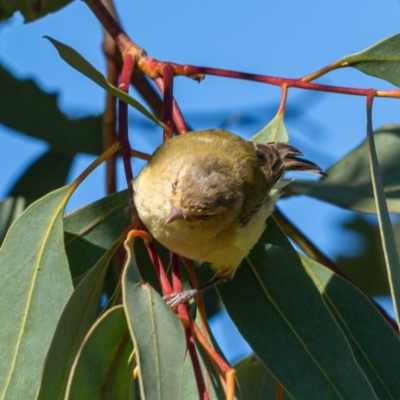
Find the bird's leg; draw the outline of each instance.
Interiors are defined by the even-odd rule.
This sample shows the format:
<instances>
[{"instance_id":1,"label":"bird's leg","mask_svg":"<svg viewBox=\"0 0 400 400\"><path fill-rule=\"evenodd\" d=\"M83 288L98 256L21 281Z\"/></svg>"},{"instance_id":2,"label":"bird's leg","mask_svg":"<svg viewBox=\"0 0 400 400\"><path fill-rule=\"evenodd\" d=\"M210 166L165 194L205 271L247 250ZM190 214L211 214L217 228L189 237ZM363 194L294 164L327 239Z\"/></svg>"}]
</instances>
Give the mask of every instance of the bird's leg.
<instances>
[{"instance_id":1,"label":"bird's leg","mask_svg":"<svg viewBox=\"0 0 400 400\"><path fill-rule=\"evenodd\" d=\"M225 282L230 279L226 277L218 277L207 284L201 287L196 289L186 290L182 292L178 293L173 293L169 295L164 296L163 298L166 302L169 307L174 308L180 304L185 303L190 300L196 296L213 287L220 284Z\"/></svg>"}]
</instances>

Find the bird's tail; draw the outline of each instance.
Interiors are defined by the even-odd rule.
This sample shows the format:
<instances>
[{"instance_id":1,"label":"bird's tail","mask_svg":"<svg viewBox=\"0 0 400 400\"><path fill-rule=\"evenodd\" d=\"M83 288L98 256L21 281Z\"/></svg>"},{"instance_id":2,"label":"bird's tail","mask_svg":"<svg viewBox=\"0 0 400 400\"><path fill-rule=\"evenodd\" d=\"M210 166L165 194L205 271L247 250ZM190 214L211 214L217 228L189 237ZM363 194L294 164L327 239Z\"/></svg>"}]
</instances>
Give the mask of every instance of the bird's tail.
<instances>
[{"instance_id":1,"label":"bird's tail","mask_svg":"<svg viewBox=\"0 0 400 400\"><path fill-rule=\"evenodd\" d=\"M259 162L260 166L264 173L268 181L277 182L283 175L286 171L300 171L316 173L325 177L326 175L319 166L312 162L298 157L304 154L295 147L282 143L269 143L265 144L253 142Z\"/></svg>"}]
</instances>

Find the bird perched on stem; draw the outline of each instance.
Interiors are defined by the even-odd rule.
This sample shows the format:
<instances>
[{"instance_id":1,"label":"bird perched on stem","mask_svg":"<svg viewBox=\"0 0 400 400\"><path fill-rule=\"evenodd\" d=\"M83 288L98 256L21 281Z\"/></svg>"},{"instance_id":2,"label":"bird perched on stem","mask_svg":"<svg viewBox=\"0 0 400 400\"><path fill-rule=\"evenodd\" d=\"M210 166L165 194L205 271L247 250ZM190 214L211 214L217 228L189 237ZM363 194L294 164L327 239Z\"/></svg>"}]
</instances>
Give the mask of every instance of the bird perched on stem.
<instances>
[{"instance_id":1,"label":"bird perched on stem","mask_svg":"<svg viewBox=\"0 0 400 400\"><path fill-rule=\"evenodd\" d=\"M134 202L139 216L154 238L170 250L184 257L209 262L222 280L233 277L239 265L259 239L265 227L265 221L272 212L281 190L273 190L286 171L306 171L325 175L315 163L297 158L303 154L298 149L283 143L270 143L264 144L247 141L229 132L219 129L211 129L202 131L189 132L173 138L160 145L133 183L134 193Z\"/></svg>"}]
</instances>

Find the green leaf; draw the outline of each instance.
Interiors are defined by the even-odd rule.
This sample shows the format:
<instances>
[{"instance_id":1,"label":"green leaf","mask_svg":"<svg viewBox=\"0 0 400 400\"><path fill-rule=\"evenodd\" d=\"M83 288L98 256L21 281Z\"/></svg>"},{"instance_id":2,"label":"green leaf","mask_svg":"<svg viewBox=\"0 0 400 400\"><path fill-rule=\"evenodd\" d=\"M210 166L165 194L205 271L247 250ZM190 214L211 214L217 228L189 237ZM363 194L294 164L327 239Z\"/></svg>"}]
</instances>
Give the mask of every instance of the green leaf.
<instances>
[{"instance_id":1,"label":"green leaf","mask_svg":"<svg viewBox=\"0 0 400 400\"><path fill-rule=\"evenodd\" d=\"M316 262L304 256L300 255L302 263L307 272L314 282L317 288L325 300L327 305L346 336L358 363L367 377L379 399L400 399L400 386L398 385L397 372L400 368L400 339L391 327L368 298L350 283Z\"/></svg>"},{"instance_id":2,"label":"green leaf","mask_svg":"<svg viewBox=\"0 0 400 400\"><path fill-rule=\"evenodd\" d=\"M376 209L369 165L367 142L363 141L359 146L336 163L327 171L328 177L318 181L295 180L288 185L289 193L305 194L344 208L366 213L376 213ZM383 186L390 212L400 213L400 187L399 183L400 165L398 161L400 157L400 125L389 124L381 127L374 134L377 155L382 178Z\"/></svg>"},{"instance_id":3,"label":"green leaf","mask_svg":"<svg viewBox=\"0 0 400 400\"><path fill-rule=\"evenodd\" d=\"M102 399L107 400L128 399L127 395L133 394L133 365L128 361L133 352L133 347L123 308L119 306L110 310L101 317L93 326L86 336L77 356L69 381L67 394L64 399ZM49 399L54 397L46 397Z\"/></svg>"},{"instance_id":4,"label":"green leaf","mask_svg":"<svg viewBox=\"0 0 400 400\"><path fill-rule=\"evenodd\" d=\"M0 122L10 128L26 135L48 142L53 151L70 157L75 154L80 152L99 155L103 152L102 116L72 119L60 111L58 104L58 95L46 93L40 89L33 80L19 80L3 67L0 66L0 103Z\"/></svg>"},{"instance_id":5,"label":"green leaf","mask_svg":"<svg viewBox=\"0 0 400 400\"><path fill-rule=\"evenodd\" d=\"M50 150L44 154L25 170L24 174L20 177L11 190L9 195L16 196L21 196L26 198L29 202L28 204L42 197L48 193L66 184L69 171L73 161L73 157Z\"/></svg>"},{"instance_id":6,"label":"green leaf","mask_svg":"<svg viewBox=\"0 0 400 400\"><path fill-rule=\"evenodd\" d=\"M73 293L64 310L60 319L49 350L43 374L40 392L38 398L39 400L56 399L64 398L69 374L77 353L85 336L93 324L98 308L99 299L105 274L110 261L116 250L120 245L122 241L117 241L113 245L93 267L83 279Z\"/></svg>"},{"instance_id":7,"label":"green leaf","mask_svg":"<svg viewBox=\"0 0 400 400\"><path fill-rule=\"evenodd\" d=\"M45 0L37 1L33 2L29 0L0 0L0 20L5 20L11 18L15 12L20 11L24 18L25 22L29 22L40 18L48 14L56 11L63 7L73 0Z\"/></svg>"},{"instance_id":8,"label":"green leaf","mask_svg":"<svg viewBox=\"0 0 400 400\"><path fill-rule=\"evenodd\" d=\"M4 201L0 202L0 247L11 225L20 215L26 207L27 200L22 197L7 197Z\"/></svg>"},{"instance_id":9,"label":"green leaf","mask_svg":"<svg viewBox=\"0 0 400 400\"><path fill-rule=\"evenodd\" d=\"M195 346L202 374L205 384L208 396L210 400L225 400L226 396L218 376L210 360L202 346L196 339L195 341ZM194 399L199 397L197 385L192 362L189 352L187 352L184 363L184 370L182 382L182 386L180 392L179 400ZM207 325L208 332L207 335L215 350L220 354L222 354L216 343L211 331ZM196 309L197 314L195 320L198 326L201 327L202 325L200 314ZM236 390L235 399L241 398L238 394L238 390Z\"/></svg>"},{"instance_id":10,"label":"green leaf","mask_svg":"<svg viewBox=\"0 0 400 400\"><path fill-rule=\"evenodd\" d=\"M240 387L243 399L260 400L276 400L277 385L278 383L259 359L253 354L240 361L236 364L234 366L238 383ZM286 393L284 393L284 400L289 399Z\"/></svg>"},{"instance_id":11,"label":"green leaf","mask_svg":"<svg viewBox=\"0 0 400 400\"><path fill-rule=\"evenodd\" d=\"M381 236L382 244L388 275L390 288L393 301L396 318L400 328L400 265L398 256L390 218L387 205L377 157L372 127L372 104L368 107L367 105L367 139L369 150L370 169L379 225Z\"/></svg>"},{"instance_id":12,"label":"green leaf","mask_svg":"<svg viewBox=\"0 0 400 400\"><path fill-rule=\"evenodd\" d=\"M45 36L57 49L62 59L68 63L71 66L96 83L101 87L116 97L122 100L133 107L143 115L161 127L165 127L163 123L160 121L140 103L129 95L110 84L103 75L81 56L80 54L70 47L49 37Z\"/></svg>"},{"instance_id":13,"label":"green leaf","mask_svg":"<svg viewBox=\"0 0 400 400\"><path fill-rule=\"evenodd\" d=\"M386 267L384 259L379 229L374 222L362 215L358 214L350 218L343 221L340 225L340 229L346 230L348 234L354 235L357 241L360 245L349 254L346 247L344 245L336 259L336 263L339 267L360 290L369 296L386 295L390 293ZM395 233L396 247L400 248L400 223L393 226Z\"/></svg>"},{"instance_id":14,"label":"green leaf","mask_svg":"<svg viewBox=\"0 0 400 400\"><path fill-rule=\"evenodd\" d=\"M48 195L31 205L14 223L7 234L0 252L1 279L0 284L0 321L1 329L0 352L0 399L33 399L37 392L44 360L61 313L73 289L63 242L63 223L62 218L63 210L71 188L67 186Z\"/></svg>"},{"instance_id":15,"label":"green leaf","mask_svg":"<svg viewBox=\"0 0 400 400\"><path fill-rule=\"evenodd\" d=\"M225 400L226 397L219 380L210 361L209 360L205 361L199 350L199 345L196 341L196 352L199 358L202 375L204 379L209 400ZM194 374L192 361L189 353L187 351L183 368L183 378L181 382L182 384L179 396L176 400L195 399L199 398L199 394L195 376Z\"/></svg>"},{"instance_id":16,"label":"green leaf","mask_svg":"<svg viewBox=\"0 0 400 400\"><path fill-rule=\"evenodd\" d=\"M342 67L350 66L356 68L365 73L385 80L397 86L400 86L400 77L399 73L400 63L400 34L396 34L383 40L361 52L347 56L339 60L337 63Z\"/></svg>"},{"instance_id":17,"label":"green leaf","mask_svg":"<svg viewBox=\"0 0 400 400\"><path fill-rule=\"evenodd\" d=\"M325 304L314 284L304 269L297 254L274 220L270 218L267 223L267 229L248 257L243 262L232 281L219 286L218 290L229 314L243 336L260 359L283 386L289 395L295 398L309 398L310 393L318 393L318 399L377 399L365 376L355 361L354 356L348 343Z\"/></svg>"},{"instance_id":18,"label":"green leaf","mask_svg":"<svg viewBox=\"0 0 400 400\"><path fill-rule=\"evenodd\" d=\"M289 139L289 135L283 120L283 114L277 114L264 128L250 139L251 141L260 143L279 142L288 143Z\"/></svg>"},{"instance_id":19,"label":"green leaf","mask_svg":"<svg viewBox=\"0 0 400 400\"><path fill-rule=\"evenodd\" d=\"M130 222L130 216L125 214L125 210L128 204L128 192L125 190L108 196L77 210L66 216L64 221L65 241L66 250L72 275L74 279L83 274L97 262L106 252L120 236L123 231L127 228Z\"/></svg>"},{"instance_id":20,"label":"green leaf","mask_svg":"<svg viewBox=\"0 0 400 400\"><path fill-rule=\"evenodd\" d=\"M139 285L139 274L133 252L132 244L127 239L126 248L128 252L127 262L122 281L123 297L123 303L135 349L139 368L139 380L142 400L151 399L178 399L184 372L183 367L186 354L186 342L182 323L165 303L157 292L148 284Z\"/></svg>"}]
</instances>

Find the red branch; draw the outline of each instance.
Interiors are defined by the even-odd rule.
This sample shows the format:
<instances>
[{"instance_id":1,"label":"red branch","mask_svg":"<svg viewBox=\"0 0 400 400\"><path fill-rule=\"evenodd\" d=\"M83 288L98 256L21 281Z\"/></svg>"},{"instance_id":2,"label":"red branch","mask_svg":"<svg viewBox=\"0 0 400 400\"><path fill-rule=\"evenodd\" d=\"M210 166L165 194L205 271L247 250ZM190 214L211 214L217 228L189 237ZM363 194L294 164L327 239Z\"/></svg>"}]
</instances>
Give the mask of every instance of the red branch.
<instances>
[{"instance_id":1,"label":"red branch","mask_svg":"<svg viewBox=\"0 0 400 400\"><path fill-rule=\"evenodd\" d=\"M147 245L147 249L151 260L155 268L156 273L160 282L163 294L164 295L169 295L173 293L173 290L161 261L157 253L153 243L152 242ZM141 226L147 231L142 222L140 221Z\"/></svg>"},{"instance_id":2,"label":"red branch","mask_svg":"<svg viewBox=\"0 0 400 400\"><path fill-rule=\"evenodd\" d=\"M175 99L173 97L173 120L178 134L186 133L189 129L183 116L177 103ZM154 79L154 81L161 93L164 93L164 82L162 78L158 77Z\"/></svg>"},{"instance_id":3,"label":"red branch","mask_svg":"<svg viewBox=\"0 0 400 400\"><path fill-rule=\"evenodd\" d=\"M163 88L163 112L164 110L163 117L163 121L169 130L164 129L163 141L170 139L172 134L173 128L173 90L174 70L169 64L165 64L163 68L163 79L164 83Z\"/></svg>"},{"instance_id":4,"label":"red branch","mask_svg":"<svg viewBox=\"0 0 400 400\"><path fill-rule=\"evenodd\" d=\"M178 257L176 253L170 252L170 257L172 269L172 279L173 289L175 293L178 293L182 291L182 286L179 267Z\"/></svg>"},{"instance_id":5,"label":"red branch","mask_svg":"<svg viewBox=\"0 0 400 400\"><path fill-rule=\"evenodd\" d=\"M189 130L188 126L178 105L178 104L174 98L173 99L173 118L178 134L182 134L188 132Z\"/></svg>"},{"instance_id":6,"label":"red branch","mask_svg":"<svg viewBox=\"0 0 400 400\"><path fill-rule=\"evenodd\" d=\"M188 351L191 359L196 381L199 394L199 398L202 400L208 400L209 396L207 392L198 356L195 346L195 342L192 330L190 327L190 317L187 311L186 304L179 304L177 308L178 314L182 321L185 326L185 333ZM172 268L172 277L173 289L175 293L182 292L182 285L179 268L178 257L175 253L171 252L170 256Z\"/></svg>"},{"instance_id":7,"label":"red branch","mask_svg":"<svg viewBox=\"0 0 400 400\"><path fill-rule=\"evenodd\" d=\"M376 93L374 89L369 89L367 95L367 109L368 113L367 118L368 116L368 121L371 125L370 128L372 132L371 112L374 99L376 95Z\"/></svg>"},{"instance_id":8,"label":"red branch","mask_svg":"<svg viewBox=\"0 0 400 400\"><path fill-rule=\"evenodd\" d=\"M286 78L235 71L215 68L203 67L188 65L183 65L175 63L169 63L174 69L176 75L181 75L191 77L197 80L201 80L204 75L211 75L229 78L247 80L279 86L283 86L300 88L308 90L320 91L351 95L368 96L369 89L364 89L344 87L328 85L309 83L301 79ZM149 57L140 58L138 65L142 71L146 73L149 77L155 78L162 75L162 67L164 63ZM375 95L383 97L400 97L400 90L377 91Z\"/></svg>"},{"instance_id":9,"label":"red branch","mask_svg":"<svg viewBox=\"0 0 400 400\"><path fill-rule=\"evenodd\" d=\"M131 149L128 134L128 118L127 103L119 99L119 133L118 137L121 147L124 166L127 183L131 199L133 199L133 188L131 183L133 179L133 174L130 160L131 156ZM168 280L160 259L155 250L153 243L149 243L147 246L148 252L160 281L163 291L163 293L167 295L172 293L172 288ZM131 79L133 70L135 63L135 59L131 52L125 54L119 87L123 91L127 93ZM147 231L141 221L139 220L140 228Z\"/></svg>"},{"instance_id":10,"label":"red branch","mask_svg":"<svg viewBox=\"0 0 400 400\"><path fill-rule=\"evenodd\" d=\"M284 113L286 108L287 96L287 92L288 88L285 84L281 86L282 95L281 96L281 101L277 114L283 116Z\"/></svg>"},{"instance_id":11,"label":"red branch","mask_svg":"<svg viewBox=\"0 0 400 400\"><path fill-rule=\"evenodd\" d=\"M190 327L185 328L185 333L188 350L192 363L195 376L200 400L209 400L209 396L206 390L201 368L198 356L196 351L194 338Z\"/></svg>"},{"instance_id":12,"label":"red branch","mask_svg":"<svg viewBox=\"0 0 400 400\"><path fill-rule=\"evenodd\" d=\"M131 163L131 149L128 134L128 113L127 104L123 100L119 100L119 105L118 120L119 124L118 131L118 139L121 146L122 155L126 179L131 199L133 199L133 190L132 185L133 175ZM135 63L135 60L131 54L127 54L124 59L119 87L120 91L128 92L130 82Z\"/></svg>"},{"instance_id":13,"label":"red branch","mask_svg":"<svg viewBox=\"0 0 400 400\"><path fill-rule=\"evenodd\" d=\"M254 81L279 86L295 87L310 90L353 95L368 96L369 89L363 89L325 85L310 83L309 80L316 78L327 72L343 66L335 63L315 73L303 78L295 79L269 76L222 69L179 64L170 62L166 63L147 56L146 52L129 38L116 21L101 2L101 0L85 0L88 5L92 10L105 28L115 40L123 55L129 51L135 57L138 67L151 78L155 80L163 75L164 65L169 64L173 69L175 75L181 75L189 77L199 81L203 79L205 75L209 75ZM387 90L383 91L376 91L376 96L381 97L400 97L400 90ZM160 89L160 84L156 82Z\"/></svg>"},{"instance_id":14,"label":"red branch","mask_svg":"<svg viewBox=\"0 0 400 400\"><path fill-rule=\"evenodd\" d=\"M146 55L145 51L135 44L122 29L120 25L107 9L101 1L102 0L84 0L99 20L103 26L114 40L122 53L123 57L127 51L131 51L135 50L135 58L137 59Z\"/></svg>"}]
</instances>

